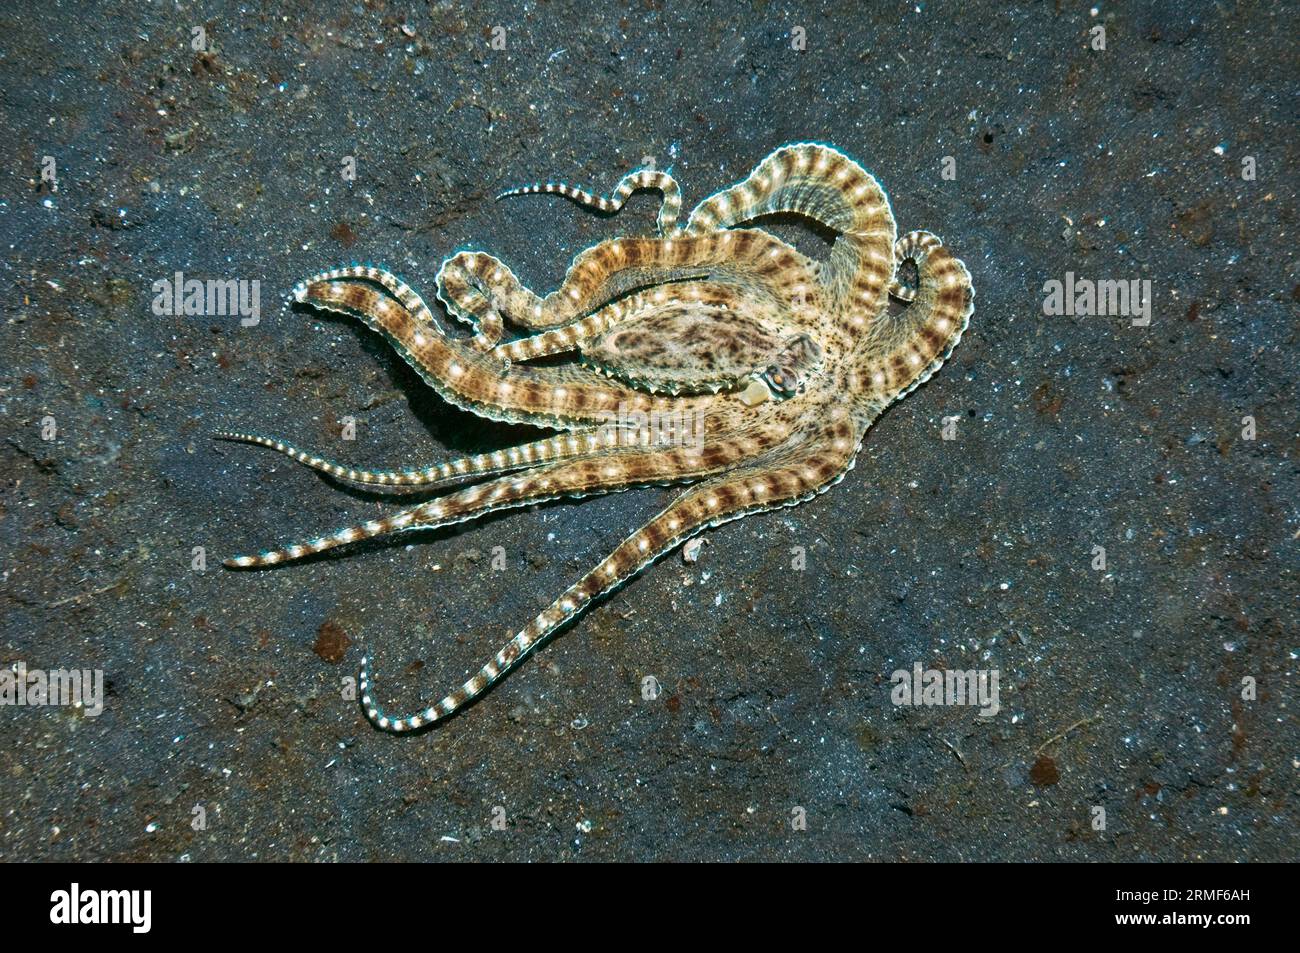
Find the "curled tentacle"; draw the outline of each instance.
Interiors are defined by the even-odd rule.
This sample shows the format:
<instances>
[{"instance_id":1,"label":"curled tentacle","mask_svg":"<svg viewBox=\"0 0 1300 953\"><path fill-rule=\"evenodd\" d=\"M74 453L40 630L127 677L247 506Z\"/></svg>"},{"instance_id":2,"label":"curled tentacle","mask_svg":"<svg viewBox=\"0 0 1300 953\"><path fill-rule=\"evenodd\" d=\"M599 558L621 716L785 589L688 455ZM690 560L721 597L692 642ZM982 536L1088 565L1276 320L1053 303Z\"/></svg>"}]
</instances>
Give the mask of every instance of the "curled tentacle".
<instances>
[{"instance_id":1,"label":"curled tentacle","mask_svg":"<svg viewBox=\"0 0 1300 953\"><path fill-rule=\"evenodd\" d=\"M868 390L878 395L882 406L905 395L931 377L947 359L965 331L974 307L974 293L970 275L964 264L945 248L938 237L928 232L909 233L908 255L918 266L918 286L912 300L897 316L881 315L861 336L858 347L862 362Z\"/></svg>"},{"instance_id":2,"label":"curled tentacle","mask_svg":"<svg viewBox=\"0 0 1300 953\"><path fill-rule=\"evenodd\" d=\"M849 334L860 328L885 304L886 285L893 275L892 251L897 231L887 196L874 177L852 159L832 147L814 143L800 143L780 147L763 160L745 180L706 199L691 212L686 229L690 235L726 229L759 216L788 211L806 216L839 233L822 273L822 284L834 310L840 313L839 323Z\"/></svg>"},{"instance_id":3,"label":"curled tentacle","mask_svg":"<svg viewBox=\"0 0 1300 953\"><path fill-rule=\"evenodd\" d=\"M932 233L922 230L915 230L899 238L894 247L895 272L889 287L889 294L900 301L910 302L915 299L918 288L902 278L901 269L905 262L912 262L918 268L918 280L920 266L932 249L942 244L941 240Z\"/></svg>"},{"instance_id":4,"label":"curled tentacle","mask_svg":"<svg viewBox=\"0 0 1300 953\"><path fill-rule=\"evenodd\" d=\"M657 218L657 229L662 236L676 232L675 224L682 205L681 191L674 178L668 173L651 169L643 169L624 175L609 196L596 195L586 190L562 183L535 183L507 190L499 194L497 199L530 194L558 194L582 205L609 214L617 213L633 193L640 190L658 190L663 198Z\"/></svg>"}]
</instances>

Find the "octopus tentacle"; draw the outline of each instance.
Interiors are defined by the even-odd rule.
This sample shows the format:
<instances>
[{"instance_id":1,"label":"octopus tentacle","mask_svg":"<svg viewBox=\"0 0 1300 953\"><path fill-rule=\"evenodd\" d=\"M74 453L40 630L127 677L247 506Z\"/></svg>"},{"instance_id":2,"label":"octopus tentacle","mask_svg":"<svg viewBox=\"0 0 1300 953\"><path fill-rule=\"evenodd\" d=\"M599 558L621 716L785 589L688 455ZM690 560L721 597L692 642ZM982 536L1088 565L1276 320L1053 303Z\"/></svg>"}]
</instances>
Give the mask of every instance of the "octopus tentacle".
<instances>
[{"instance_id":1,"label":"octopus tentacle","mask_svg":"<svg viewBox=\"0 0 1300 953\"><path fill-rule=\"evenodd\" d=\"M353 264L348 266L341 266L315 274L297 284L292 293L294 300L301 300L308 286L320 283L353 279L371 281L381 286L400 302L403 307L419 322L437 326L434 316L420 295L398 276L388 271L369 264Z\"/></svg>"},{"instance_id":2,"label":"octopus tentacle","mask_svg":"<svg viewBox=\"0 0 1300 953\"><path fill-rule=\"evenodd\" d=\"M474 477L484 477L565 459L587 452L592 438L611 443L617 436L611 431L608 439L599 428L589 428L539 440L502 450L466 456L426 467L380 471L357 469L327 460L279 440L252 433L219 431L212 434L214 439L246 443L270 448L320 472L350 483L402 491L421 491Z\"/></svg>"},{"instance_id":3,"label":"octopus tentacle","mask_svg":"<svg viewBox=\"0 0 1300 953\"><path fill-rule=\"evenodd\" d=\"M874 177L854 161L834 148L814 143L798 143L779 148L762 160L747 179L706 199L692 211L685 230L690 234L728 228L761 215L789 211L807 216L840 233L822 272L822 281L834 312L840 312L840 328L851 334L862 328L883 306L887 283L893 276L892 252L897 231L887 197Z\"/></svg>"},{"instance_id":4,"label":"octopus tentacle","mask_svg":"<svg viewBox=\"0 0 1300 953\"><path fill-rule=\"evenodd\" d=\"M638 446L619 450L620 435L612 431L604 438L591 434L580 441L576 435L566 435L574 454L570 459L544 465L518 475L501 477L463 489L383 518L342 529L307 542L290 545L254 556L231 557L224 562L230 568L261 568L320 553L337 547L398 532L434 529L473 519L491 512L563 498L600 494L649 484L686 482L724 471L764 444L749 437L722 438L699 445L648 449ZM630 439L645 440L645 434L634 434Z\"/></svg>"},{"instance_id":5,"label":"octopus tentacle","mask_svg":"<svg viewBox=\"0 0 1300 953\"><path fill-rule=\"evenodd\" d=\"M900 269L905 262L910 261L918 264L929 245L929 241L936 238L929 232L918 230L908 233L897 240L894 247L895 273L890 282L888 290L890 296L902 302L911 302L915 298L917 289L902 279L900 275Z\"/></svg>"},{"instance_id":6,"label":"octopus tentacle","mask_svg":"<svg viewBox=\"0 0 1300 953\"><path fill-rule=\"evenodd\" d=\"M857 437L845 414L819 434L791 448L751 460L742 467L689 488L639 530L626 538L609 556L568 589L500 649L475 675L439 700L413 714L397 717L387 714L375 698L368 655L362 658L359 679L361 705L367 717L376 727L399 734L440 722L474 700L514 667L541 642L603 594L619 586L661 556L704 529L756 512L800 503L840 480L851 466Z\"/></svg>"},{"instance_id":7,"label":"octopus tentacle","mask_svg":"<svg viewBox=\"0 0 1300 953\"><path fill-rule=\"evenodd\" d=\"M944 363L968 326L974 307L974 292L970 274L963 262L953 256L935 235L924 231L911 233L908 254L918 265L918 286L912 300L897 317L882 316L872 324L869 333L859 345L865 383L887 403L901 398L931 377Z\"/></svg>"},{"instance_id":8,"label":"octopus tentacle","mask_svg":"<svg viewBox=\"0 0 1300 953\"><path fill-rule=\"evenodd\" d=\"M444 333L423 298L403 280L391 272L370 264L341 266L314 275L298 283L292 293L294 300L302 302L310 285L351 280L363 280L377 284L395 298L420 323L431 327L439 333ZM449 308L450 313L476 329L470 345L477 351L488 351L498 343L503 333L500 315L486 307L481 314L468 314Z\"/></svg>"},{"instance_id":9,"label":"octopus tentacle","mask_svg":"<svg viewBox=\"0 0 1300 953\"><path fill-rule=\"evenodd\" d=\"M488 253L463 250L444 261L437 276L438 298L455 317L477 328L495 315L535 332L564 326L631 292L693 279L727 280L786 301L806 299L813 294L814 263L780 238L757 229L737 229L661 238L618 238L603 242L576 255L559 288L542 298L522 283L507 265Z\"/></svg>"},{"instance_id":10,"label":"octopus tentacle","mask_svg":"<svg viewBox=\"0 0 1300 953\"><path fill-rule=\"evenodd\" d=\"M612 302L589 315L565 325L499 345L493 349L493 356L509 361L525 361L555 354L568 352L579 348L583 342L592 339L614 326L637 315L650 307L653 300L648 293L638 293Z\"/></svg>"},{"instance_id":11,"label":"octopus tentacle","mask_svg":"<svg viewBox=\"0 0 1300 953\"><path fill-rule=\"evenodd\" d=\"M574 351L582 351L586 362L589 348L617 326L634 326L646 319L661 318L670 313L690 312L702 319L711 314L739 315L751 313L772 320L780 313L779 302L754 300L754 296L745 296L732 284L721 282L684 282L670 287L664 286L632 294L614 301L592 314L566 325L500 345L493 349L492 355L508 361L525 361L549 355Z\"/></svg>"},{"instance_id":12,"label":"octopus tentacle","mask_svg":"<svg viewBox=\"0 0 1300 953\"><path fill-rule=\"evenodd\" d=\"M662 235L673 233L682 204L681 191L676 181L669 173L650 169L642 169L623 176L609 196L596 195L586 190L562 183L535 183L507 190L498 195L497 199L530 194L558 194L578 203L608 214L614 214L621 210L628 198L635 192L641 190L658 190L663 196L657 219L657 230Z\"/></svg>"},{"instance_id":13,"label":"octopus tentacle","mask_svg":"<svg viewBox=\"0 0 1300 953\"><path fill-rule=\"evenodd\" d=\"M490 352L479 352L465 344L419 322L397 302L363 283L328 281L307 286L298 293L298 301L315 307L358 318L372 328L384 334L400 353L443 398L454 405L491 419L567 429L583 424L607 423L611 414L663 412L673 409L666 400L649 396L608 380L594 371L580 367L524 367L501 360Z\"/></svg>"},{"instance_id":14,"label":"octopus tentacle","mask_svg":"<svg viewBox=\"0 0 1300 953\"><path fill-rule=\"evenodd\" d=\"M462 251L443 261L436 278L437 296L452 315L478 328L503 316L520 327L535 331L555 328L587 314L622 295L639 288L706 275L699 265L699 250L707 245L702 241L686 242L651 238L609 240L576 256L559 288L542 298L523 284L508 266L490 253Z\"/></svg>"}]
</instances>

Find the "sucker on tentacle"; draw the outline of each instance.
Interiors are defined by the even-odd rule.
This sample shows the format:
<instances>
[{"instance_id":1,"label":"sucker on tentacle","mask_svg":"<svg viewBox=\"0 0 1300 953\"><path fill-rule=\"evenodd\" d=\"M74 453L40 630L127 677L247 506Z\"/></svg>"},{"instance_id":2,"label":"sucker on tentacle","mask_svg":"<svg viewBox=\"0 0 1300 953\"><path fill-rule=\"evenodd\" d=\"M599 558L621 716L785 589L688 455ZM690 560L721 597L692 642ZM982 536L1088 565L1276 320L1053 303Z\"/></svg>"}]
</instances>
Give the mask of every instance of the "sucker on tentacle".
<instances>
[{"instance_id":1,"label":"sucker on tentacle","mask_svg":"<svg viewBox=\"0 0 1300 953\"><path fill-rule=\"evenodd\" d=\"M478 480L404 510L305 542L225 561L236 569L271 566L366 539L463 522L509 507L651 485L683 486L665 508L550 604L461 686L411 714L393 717L377 702L368 650L360 666L361 705L367 718L380 729L402 733L440 722L474 700L566 621L694 534L748 514L804 502L843 479L866 431L884 409L934 375L960 339L974 309L970 273L933 234L916 230L898 239L889 200L872 175L842 152L813 142L775 149L745 180L702 201L679 229L680 189L668 174L644 169L623 177L608 198L560 184L513 189L503 195L551 192L613 214L640 187L662 191L658 237L612 238L577 255L557 290L539 297L493 255L460 251L443 262L436 279L438 301L473 334L450 334L406 281L374 265L353 265L316 274L294 289L297 304L356 317L383 335L446 401L485 418L559 429L562 433L516 447L416 468L374 471L344 466L255 433L223 431L216 437L269 447L323 473L358 484L413 491ZM744 224L775 211L812 217L838 234L827 261L814 262L771 233ZM586 363L530 365L532 359L568 353ZM917 267L915 285L899 271L909 261ZM664 419L699 424L664 431ZM507 323L528 336L506 341Z\"/></svg>"}]
</instances>

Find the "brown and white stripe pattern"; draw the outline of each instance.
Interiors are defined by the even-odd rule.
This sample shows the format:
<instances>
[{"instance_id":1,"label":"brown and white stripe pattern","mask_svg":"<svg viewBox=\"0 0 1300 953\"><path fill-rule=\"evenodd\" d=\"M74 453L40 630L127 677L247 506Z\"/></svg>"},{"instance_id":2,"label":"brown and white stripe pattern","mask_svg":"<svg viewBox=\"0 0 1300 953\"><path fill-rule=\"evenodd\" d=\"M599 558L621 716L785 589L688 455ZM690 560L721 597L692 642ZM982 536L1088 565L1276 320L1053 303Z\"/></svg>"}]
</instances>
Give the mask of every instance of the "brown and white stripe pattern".
<instances>
[{"instance_id":1,"label":"brown and white stripe pattern","mask_svg":"<svg viewBox=\"0 0 1300 953\"><path fill-rule=\"evenodd\" d=\"M358 279L376 283L387 291L419 322L437 328L432 314L420 295L404 281L390 272L369 264L353 264L349 266L342 266L316 274L299 283L292 291L293 300L301 303L304 299L308 286L324 282Z\"/></svg>"},{"instance_id":2,"label":"brown and white stripe pattern","mask_svg":"<svg viewBox=\"0 0 1300 953\"><path fill-rule=\"evenodd\" d=\"M466 706L514 667L542 640L586 608L593 600L624 583L661 556L703 530L760 511L798 504L826 490L850 470L858 442L852 426L843 416L804 443L797 454L787 450L766 454L731 472L688 489L565 592L506 643L477 673L449 694L411 714L393 717L376 700L368 656L362 657L359 684L362 709L376 727L394 733L412 732L444 719Z\"/></svg>"},{"instance_id":3,"label":"brown and white stripe pattern","mask_svg":"<svg viewBox=\"0 0 1300 953\"><path fill-rule=\"evenodd\" d=\"M644 309L647 300L641 294L613 302L590 315L563 326L545 331L501 345L494 349L493 355L509 361L524 361L578 349L583 342L593 338Z\"/></svg>"},{"instance_id":4,"label":"brown and white stripe pattern","mask_svg":"<svg viewBox=\"0 0 1300 953\"><path fill-rule=\"evenodd\" d=\"M765 214L793 212L813 219L840 233L827 262L823 264L821 281L836 317L833 326L847 335L856 334L884 306L887 284L893 276L893 248L897 230L887 197L875 178L852 159L833 147L815 143L800 143L781 147L765 158L745 180L702 201L691 213L685 230L692 234L727 228Z\"/></svg>"},{"instance_id":5,"label":"brown and white stripe pattern","mask_svg":"<svg viewBox=\"0 0 1300 953\"><path fill-rule=\"evenodd\" d=\"M342 529L331 534L256 555L235 557L225 562L232 568L262 568L396 532L441 528L500 510L563 498L614 491L642 485L686 482L727 470L761 447L770 446L780 437L776 432L720 439L696 449L690 447L648 448L626 446L612 427L596 433L561 435L557 461L511 476L504 476L465 488L387 517Z\"/></svg>"},{"instance_id":6,"label":"brown and white stripe pattern","mask_svg":"<svg viewBox=\"0 0 1300 953\"><path fill-rule=\"evenodd\" d=\"M963 262L951 255L938 237L928 232L913 232L906 237L910 240L907 253L918 265L918 287L901 315L889 322L877 322L859 346L864 355L870 355L869 389L887 403L900 399L930 378L944 363L965 332L974 309L974 292L970 274Z\"/></svg>"},{"instance_id":7,"label":"brown and white stripe pattern","mask_svg":"<svg viewBox=\"0 0 1300 953\"><path fill-rule=\"evenodd\" d=\"M212 434L214 439L247 443L273 449L315 470L351 483L397 489L427 490L444 484L526 468L570 458L614 442L612 432L594 429L574 431L506 449L463 457L427 467L399 470L377 471L353 468L327 460L279 440L251 433L219 431Z\"/></svg>"},{"instance_id":8,"label":"brown and white stripe pattern","mask_svg":"<svg viewBox=\"0 0 1300 953\"><path fill-rule=\"evenodd\" d=\"M657 227L659 235L668 235L676 231L676 221L681 209L682 201L680 189L674 178L668 173L651 169L643 169L624 175L609 196L597 195L587 190L562 183L535 183L507 190L499 194L497 199L530 194L553 194L562 196L580 204L608 214L618 213L633 193L640 190L656 190L662 193L662 201L657 218Z\"/></svg>"},{"instance_id":9,"label":"brown and white stripe pattern","mask_svg":"<svg viewBox=\"0 0 1300 953\"><path fill-rule=\"evenodd\" d=\"M930 249L943 244L939 238L926 231L913 231L899 238L894 247L895 272L889 286L889 294L900 301L911 302L915 298L917 289L904 282L899 276L899 269L905 261L912 261L919 269Z\"/></svg>"}]
</instances>

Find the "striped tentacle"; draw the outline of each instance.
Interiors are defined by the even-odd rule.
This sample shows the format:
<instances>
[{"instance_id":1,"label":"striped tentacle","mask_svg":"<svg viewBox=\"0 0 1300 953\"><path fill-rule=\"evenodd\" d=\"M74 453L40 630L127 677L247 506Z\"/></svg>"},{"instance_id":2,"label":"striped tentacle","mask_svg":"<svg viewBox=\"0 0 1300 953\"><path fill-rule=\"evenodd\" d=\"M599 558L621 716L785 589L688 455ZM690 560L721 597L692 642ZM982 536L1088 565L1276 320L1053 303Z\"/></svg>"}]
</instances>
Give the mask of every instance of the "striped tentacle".
<instances>
[{"instance_id":1,"label":"striped tentacle","mask_svg":"<svg viewBox=\"0 0 1300 953\"><path fill-rule=\"evenodd\" d=\"M543 297L524 286L510 268L493 255L474 251L462 251L443 261L436 278L438 298L454 316L476 327L500 316L521 327L536 331L553 329L587 315L619 297L641 288L708 275L710 243L699 239L626 238L609 240L582 252L572 262L559 288Z\"/></svg>"},{"instance_id":2,"label":"striped tentacle","mask_svg":"<svg viewBox=\"0 0 1300 953\"><path fill-rule=\"evenodd\" d=\"M501 282L514 276L506 266L493 256L481 253L463 252L444 261L436 278L436 296L451 315L474 328L476 332L472 344L476 350L485 351L497 345L504 331L501 315L487 289L487 283L479 273L491 274L494 282Z\"/></svg>"},{"instance_id":3,"label":"striped tentacle","mask_svg":"<svg viewBox=\"0 0 1300 953\"><path fill-rule=\"evenodd\" d=\"M436 325L433 315L421 296L403 280L391 272L369 264L354 264L349 266L342 266L318 273L298 283L292 293L294 300L301 301L308 286L324 282L354 279L367 280L378 284L395 297L414 318L422 323Z\"/></svg>"},{"instance_id":4,"label":"striped tentacle","mask_svg":"<svg viewBox=\"0 0 1300 953\"><path fill-rule=\"evenodd\" d=\"M368 656L362 659L359 680L361 703L367 718L377 727L397 734L419 729L447 718L479 696L514 667L543 640L601 596L620 585L661 556L704 529L756 512L800 503L839 481L851 466L858 438L842 407L827 413L828 427L796 449L768 454L685 491L648 523L621 543L608 557L565 592L500 649L477 673L438 701L413 714L397 717L387 714L376 700Z\"/></svg>"},{"instance_id":5,"label":"striped tentacle","mask_svg":"<svg viewBox=\"0 0 1300 953\"><path fill-rule=\"evenodd\" d=\"M691 214L685 231L699 234L732 226L769 213L792 212L805 215L840 233L823 270L823 280L832 308L845 315L845 331L853 333L860 329L884 307L887 285L894 273L893 256L896 228L888 200L876 179L857 163L834 148L814 143L801 143L781 147L764 159L746 180L705 199Z\"/></svg>"},{"instance_id":6,"label":"striped tentacle","mask_svg":"<svg viewBox=\"0 0 1300 953\"><path fill-rule=\"evenodd\" d=\"M596 195L589 191L562 183L536 183L507 190L499 195L497 199L528 194L557 194L583 205L608 214L617 213L633 193L640 190L658 190L663 198L657 218L657 228L660 235L673 234L682 203L680 188L671 175L665 172L649 169L643 169L624 175L609 196Z\"/></svg>"},{"instance_id":7,"label":"striped tentacle","mask_svg":"<svg viewBox=\"0 0 1300 953\"><path fill-rule=\"evenodd\" d=\"M966 330L974 308L974 294L971 277L965 265L945 248L938 237L928 232L919 231L910 233L907 254L917 263L919 280L913 299L897 316L883 316L873 323L858 345L865 362L870 388L887 403L901 398L927 380L941 367Z\"/></svg>"},{"instance_id":8,"label":"striped tentacle","mask_svg":"<svg viewBox=\"0 0 1300 953\"><path fill-rule=\"evenodd\" d=\"M622 320L627 311L627 303L615 302L595 313L571 323L497 346L492 352L493 356L511 362L531 360L550 355L568 352L577 349L582 342L598 335Z\"/></svg>"},{"instance_id":9,"label":"striped tentacle","mask_svg":"<svg viewBox=\"0 0 1300 953\"><path fill-rule=\"evenodd\" d=\"M911 302L915 298L917 290L901 278L900 269L904 262L909 261L919 264L927 250L935 244L941 244L937 237L928 232L919 230L910 232L899 238L894 247L895 274L889 285L889 294L896 299L905 302Z\"/></svg>"},{"instance_id":10,"label":"striped tentacle","mask_svg":"<svg viewBox=\"0 0 1300 953\"><path fill-rule=\"evenodd\" d=\"M432 329L419 323L393 299L362 283L329 281L303 288L298 300L316 307L356 317L387 337L400 353L447 402L490 419L568 429L584 424L604 424L613 416L634 412L650 413L682 408L682 404L642 394L582 367L531 367L507 364L489 352L482 353L442 333L436 324Z\"/></svg>"},{"instance_id":11,"label":"striped tentacle","mask_svg":"<svg viewBox=\"0 0 1300 953\"><path fill-rule=\"evenodd\" d=\"M252 433L219 431L211 435L216 439L247 443L273 449L313 469L351 483L402 490L423 490L470 478L484 477L565 459L587 452L591 437L612 444L618 439L612 431L593 428L575 431L502 450L462 457L427 467L385 471L360 470L329 461L284 442Z\"/></svg>"},{"instance_id":12,"label":"striped tentacle","mask_svg":"<svg viewBox=\"0 0 1300 953\"><path fill-rule=\"evenodd\" d=\"M387 291L419 322L433 327L441 333L441 328L421 296L397 275L371 264L343 266L318 273L298 283L292 293L294 300L303 302L308 287L325 282L353 280L365 280L379 285ZM480 314L444 301L450 313L474 328L475 332L470 344L477 351L488 351L498 343L503 333L503 325L499 314L489 307L483 307Z\"/></svg>"},{"instance_id":13,"label":"striped tentacle","mask_svg":"<svg viewBox=\"0 0 1300 953\"><path fill-rule=\"evenodd\" d=\"M662 310L669 301L701 302L716 299L734 307L737 297L734 288L708 283L689 282L674 285L670 296L669 289L661 288L636 293L612 302L592 314L566 325L497 346L492 353L504 360L523 361L577 349L619 324L635 320L655 310Z\"/></svg>"},{"instance_id":14,"label":"striped tentacle","mask_svg":"<svg viewBox=\"0 0 1300 953\"><path fill-rule=\"evenodd\" d=\"M581 440L571 434L563 437L572 453L571 458L462 489L387 517L336 531L329 535L252 556L233 557L224 562L230 568L263 568L392 533L439 528L477 518L490 512L564 498L606 493L635 486L687 482L723 471L763 448L763 442L751 436L722 438L696 446L647 449L648 434L641 432L629 437L612 429L603 435L588 434ZM634 446L618 446L634 439Z\"/></svg>"}]
</instances>

